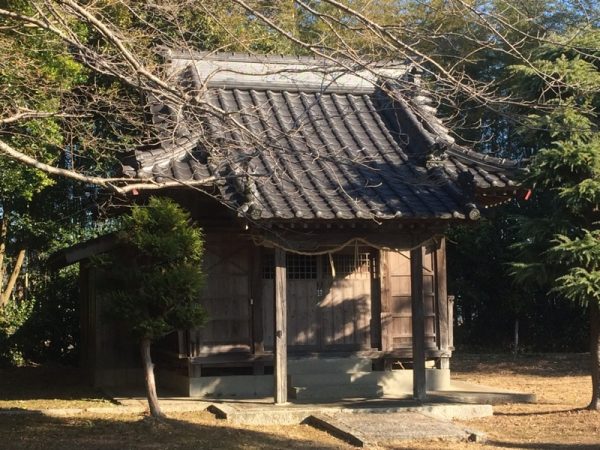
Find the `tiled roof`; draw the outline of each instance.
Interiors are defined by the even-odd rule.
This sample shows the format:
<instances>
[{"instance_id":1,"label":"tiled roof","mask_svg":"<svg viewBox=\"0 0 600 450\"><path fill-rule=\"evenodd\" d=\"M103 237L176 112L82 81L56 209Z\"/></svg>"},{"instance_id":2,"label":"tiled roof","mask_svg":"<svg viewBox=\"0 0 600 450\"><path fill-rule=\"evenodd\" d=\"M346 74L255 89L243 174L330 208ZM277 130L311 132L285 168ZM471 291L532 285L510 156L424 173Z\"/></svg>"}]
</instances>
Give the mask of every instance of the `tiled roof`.
<instances>
[{"instance_id":1,"label":"tiled roof","mask_svg":"<svg viewBox=\"0 0 600 450\"><path fill-rule=\"evenodd\" d=\"M163 128L159 147L136 151L137 166L129 172L138 176L153 177L158 181L179 180L183 184L219 175L218 191L223 201L256 220L365 219L441 219L479 217L476 202L486 190L496 196L515 187L510 175L516 163L479 154L455 144L425 96L414 90L403 92L398 81L410 77L408 65L397 65L383 74L397 81L380 84L381 69L349 72L311 59L246 59L237 55L194 58L174 56L172 60L172 72L214 110L197 118L178 115L168 104L154 98L150 107L154 124Z\"/></svg>"}]
</instances>

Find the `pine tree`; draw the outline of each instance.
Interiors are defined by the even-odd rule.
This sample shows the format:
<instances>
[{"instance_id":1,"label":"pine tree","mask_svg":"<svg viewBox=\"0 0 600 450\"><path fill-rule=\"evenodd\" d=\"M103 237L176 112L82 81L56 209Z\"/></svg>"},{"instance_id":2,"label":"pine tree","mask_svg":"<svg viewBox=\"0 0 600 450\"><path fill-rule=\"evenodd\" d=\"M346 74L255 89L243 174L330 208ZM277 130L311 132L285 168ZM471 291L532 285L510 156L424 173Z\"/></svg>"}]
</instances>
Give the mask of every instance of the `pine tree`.
<instances>
[{"instance_id":1,"label":"pine tree","mask_svg":"<svg viewBox=\"0 0 600 450\"><path fill-rule=\"evenodd\" d=\"M108 279L104 284L103 296L109 303L110 314L127 323L139 342L146 380L146 386L150 412L153 417L162 417L156 391L154 373L150 352L152 342L176 330L201 326L206 321L206 313L200 302L200 295L203 284L201 264L203 252L202 230L190 224L190 215L170 199L153 197L146 206L135 206L130 216L124 218L124 226L118 237L121 244L121 250L100 261L101 267L106 271Z\"/></svg>"},{"instance_id":2,"label":"pine tree","mask_svg":"<svg viewBox=\"0 0 600 450\"><path fill-rule=\"evenodd\" d=\"M517 280L528 281L537 278L543 273L553 280L552 293L580 303L589 309L590 317L592 374L593 392L589 409L600 410L600 136L600 117L597 110L600 105L600 31L589 29L567 36L572 50L568 54L546 45L530 67L520 66L515 68L517 74L521 76L527 89L539 96L548 110L548 114L531 116L528 128L538 130L534 136L546 144L534 157L525 183L534 188L550 207L543 216L523 221L522 261L514 265Z\"/></svg>"}]
</instances>

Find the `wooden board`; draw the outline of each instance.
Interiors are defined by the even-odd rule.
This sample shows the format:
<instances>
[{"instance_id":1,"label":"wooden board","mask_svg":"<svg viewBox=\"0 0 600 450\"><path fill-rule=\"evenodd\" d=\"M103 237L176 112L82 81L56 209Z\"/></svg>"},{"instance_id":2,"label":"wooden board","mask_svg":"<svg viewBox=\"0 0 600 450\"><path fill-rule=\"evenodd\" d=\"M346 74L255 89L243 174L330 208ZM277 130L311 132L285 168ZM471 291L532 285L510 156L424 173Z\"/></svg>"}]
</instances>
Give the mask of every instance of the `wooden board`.
<instances>
[{"instance_id":1,"label":"wooden board","mask_svg":"<svg viewBox=\"0 0 600 450\"><path fill-rule=\"evenodd\" d=\"M288 282L288 344L290 348L299 347L317 347L319 342L318 335L318 320L316 304L318 300L317 295L317 279L300 280L291 278Z\"/></svg>"},{"instance_id":2,"label":"wooden board","mask_svg":"<svg viewBox=\"0 0 600 450\"><path fill-rule=\"evenodd\" d=\"M362 251L356 255L351 253L338 253L332 257L336 271L335 276L329 269L324 276L325 294L323 299L319 304L322 321L322 348L355 350L371 348L370 320L371 312L371 268L372 260L367 252ZM360 260L360 255L364 255L364 259Z\"/></svg>"},{"instance_id":3,"label":"wooden board","mask_svg":"<svg viewBox=\"0 0 600 450\"><path fill-rule=\"evenodd\" d=\"M382 311L381 315L382 337L382 350L406 349L412 348L411 297L411 283L410 252L382 252L382 272L381 276L382 288ZM425 326L425 345L428 349L437 347L436 304L436 290L434 266L435 252L423 255L423 287Z\"/></svg>"}]
</instances>

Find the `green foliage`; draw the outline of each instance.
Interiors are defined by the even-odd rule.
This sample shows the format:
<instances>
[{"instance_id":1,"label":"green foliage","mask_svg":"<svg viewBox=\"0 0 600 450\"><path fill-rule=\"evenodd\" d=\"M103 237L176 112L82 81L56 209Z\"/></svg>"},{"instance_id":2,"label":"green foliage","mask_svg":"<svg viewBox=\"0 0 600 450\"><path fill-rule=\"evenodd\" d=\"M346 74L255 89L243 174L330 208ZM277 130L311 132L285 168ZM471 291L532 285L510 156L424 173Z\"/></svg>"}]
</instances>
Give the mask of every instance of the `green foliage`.
<instances>
[{"instance_id":1,"label":"green foliage","mask_svg":"<svg viewBox=\"0 0 600 450\"><path fill-rule=\"evenodd\" d=\"M490 211L477 225L451 229L448 238L448 292L455 295L455 345L458 349L474 351L508 351L513 345L515 320L519 320L520 351L583 351L588 340L585 313L577 304L558 299L547 295L549 274L546 270L547 266L542 259L526 266L528 276L536 278L536 282L528 283L526 287L513 283L511 273L517 270L507 262L514 261L521 248L514 245L521 235L514 231L522 224L518 215L523 208L515 202ZM532 224L531 238L543 238L544 231ZM545 238L552 239L554 234L550 233ZM520 267L518 273L524 275Z\"/></svg>"},{"instance_id":2,"label":"green foliage","mask_svg":"<svg viewBox=\"0 0 600 450\"><path fill-rule=\"evenodd\" d=\"M14 335L29 318L35 304L35 300L30 300L19 303L11 302L0 310L0 364L19 365L23 365L25 361L22 350L17 344L14 339Z\"/></svg>"},{"instance_id":3,"label":"green foliage","mask_svg":"<svg viewBox=\"0 0 600 450\"><path fill-rule=\"evenodd\" d=\"M80 334L79 325L79 271L77 266L69 266L55 273L47 274L44 278L44 283L35 284L27 300L31 306L27 319L18 327L11 339L12 343L27 362L43 363L49 361L73 364L78 363Z\"/></svg>"},{"instance_id":4,"label":"green foliage","mask_svg":"<svg viewBox=\"0 0 600 450\"><path fill-rule=\"evenodd\" d=\"M0 206L9 209L20 201L30 201L36 193L40 192L47 187L52 185L53 181L45 174L37 170L28 168L16 162L0 156L0 173L2 173L2 178L0 181Z\"/></svg>"},{"instance_id":5,"label":"green foliage","mask_svg":"<svg viewBox=\"0 0 600 450\"><path fill-rule=\"evenodd\" d=\"M123 251L103 259L99 262L108 277L101 295L110 302L111 315L126 322L139 338L157 339L175 330L195 327L203 324L206 319L206 313L200 302L200 294L203 284L201 265L203 246L201 230L191 225L189 214L170 199L152 197L147 206L135 206L130 216L124 219L123 229L117 236L123 247Z\"/></svg>"},{"instance_id":6,"label":"green foliage","mask_svg":"<svg viewBox=\"0 0 600 450\"><path fill-rule=\"evenodd\" d=\"M19 299L9 302L4 309L0 310L0 364L17 365L32 363L41 363L49 361L71 364L77 363L79 354L79 313L78 309L79 287L78 270L77 266L71 266L54 273L43 276L44 282L31 285L31 292Z\"/></svg>"},{"instance_id":7,"label":"green foliage","mask_svg":"<svg viewBox=\"0 0 600 450\"><path fill-rule=\"evenodd\" d=\"M563 278L576 263L549 251L557 242L557 235L563 235L575 239L582 236L582 229L593 229L600 197L598 131L598 111L600 96L599 51L600 35L597 29L581 26L587 19L582 13L592 2L580 11L567 2L524 1L518 4L499 0L491 2L472 2L489 11L496 10L509 19L511 29L506 34L507 41L515 42L526 34L544 36L544 41L522 39L518 50L527 60L514 59L514 55L501 53L502 43L470 27L470 36L498 44L495 49L480 49L464 63L467 73L477 80L487 80L515 102L500 106L494 112L478 107L470 108L468 98L457 116L466 126L453 127L465 138L478 142L478 150L512 158L533 157L528 165L529 173L522 182L524 186L533 188L533 197L528 201L516 201L485 216L491 223L483 223L471 232L454 232L451 237L458 245L448 245L449 292L456 294L457 316L465 313L465 321L456 330L457 345L477 342L482 345L507 347L511 340L514 320L519 319L522 345L534 350L583 350L587 337L586 315L578 303L565 302L566 292L554 288L558 282L573 286L573 276L582 274L573 272L570 279ZM470 43L463 26L457 33L464 41L454 37L455 59L465 55Z\"/></svg>"},{"instance_id":8,"label":"green foliage","mask_svg":"<svg viewBox=\"0 0 600 450\"><path fill-rule=\"evenodd\" d=\"M558 278L553 291L585 306L591 301L600 301L600 230L596 229L591 231L582 229L583 235L573 238L563 235L558 235L549 253L556 258L558 262L563 264L569 268L566 274Z\"/></svg>"},{"instance_id":9,"label":"green foliage","mask_svg":"<svg viewBox=\"0 0 600 450\"><path fill-rule=\"evenodd\" d=\"M570 54L560 53L547 44L538 53L539 57L530 68L514 67L530 96L542 99L549 108L549 115L531 115L529 126L538 130L535 136L544 145L533 159L525 183L535 187L538 196L547 207L522 222L537 225L539 236L530 237L523 233L519 247L519 261L512 266L517 280L523 283L541 283L535 274L543 266L544 272L552 275L546 280L549 292L557 296L569 299L585 306L591 301L600 301L600 232L598 228L600 200L600 123L597 107L600 103L600 67L597 60L600 55L600 35L597 30L586 29L564 35L574 52Z\"/></svg>"}]
</instances>

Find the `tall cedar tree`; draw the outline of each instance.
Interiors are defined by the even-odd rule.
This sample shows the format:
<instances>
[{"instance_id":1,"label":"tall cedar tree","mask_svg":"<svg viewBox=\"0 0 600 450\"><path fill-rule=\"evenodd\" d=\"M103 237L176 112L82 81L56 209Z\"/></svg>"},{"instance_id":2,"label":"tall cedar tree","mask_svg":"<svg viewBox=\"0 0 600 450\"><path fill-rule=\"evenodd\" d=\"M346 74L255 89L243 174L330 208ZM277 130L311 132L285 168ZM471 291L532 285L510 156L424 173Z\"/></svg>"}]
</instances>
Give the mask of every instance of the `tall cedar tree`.
<instances>
[{"instance_id":1,"label":"tall cedar tree","mask_svg":"<svg viewBox=\"0 0 600 450\"><path fill-rule=\"evenodd\" d=\"M187 329L201 326L206 320L206 313L200 302L203 279L201 264L203 253L203 239L201 230L191 224L189 214L170 199L153 197L146 206L135 206L130 215L124 219L124 226L117 236L123 249L100 261L109 279L103 294L109 305L109 314L125 322L139 341L145 375L148 400L151 416L163 417L157 398L153 365L150 352L151 342L179 329Z\"/></svg>"},{"instance_id":2,"label":"tall cedar tree","mask_svg":"<svg viewBox=\"0 0 600 450\"><path fill-rule=\"evenodd\" d=\"M546 130L538 133L538 140L546 139L548 144L538 152L532 161L526 183L534 188L534 193L552 204L543 217L522 219L522 261L514 265L515 276L521 281L538 281L545 278L554 279L552 293L577 302L589 309L590 316L593 395L589 408L596 410L600 409L600 199L600 117L597 112L600 105L600 29L579 30L568 38L572 49L570 53L549 46L541 50L533 67L517 66L516 71L524 77L526 87L533 93L539 88L538 95L552 108L550 114L533 116L529 129ZM539 80L538 72L552 75L552 82Z\"/></svg>"}]
</instances>

